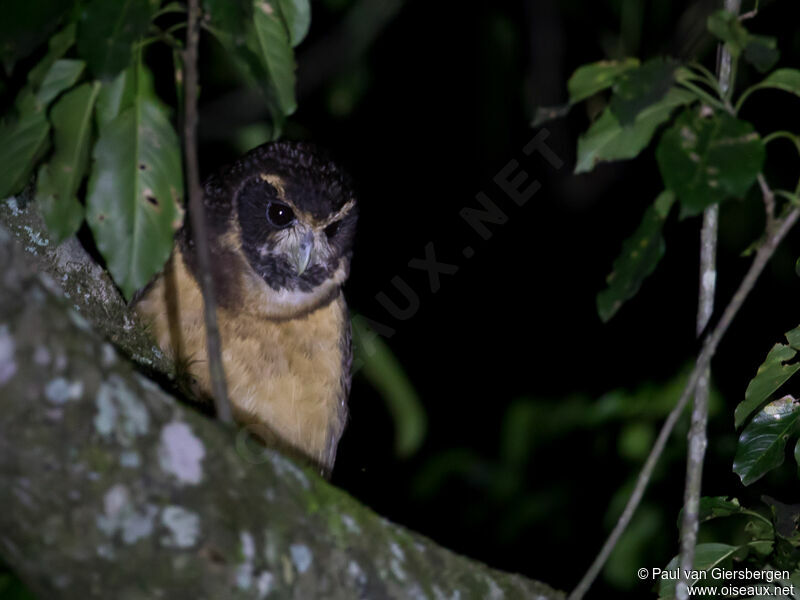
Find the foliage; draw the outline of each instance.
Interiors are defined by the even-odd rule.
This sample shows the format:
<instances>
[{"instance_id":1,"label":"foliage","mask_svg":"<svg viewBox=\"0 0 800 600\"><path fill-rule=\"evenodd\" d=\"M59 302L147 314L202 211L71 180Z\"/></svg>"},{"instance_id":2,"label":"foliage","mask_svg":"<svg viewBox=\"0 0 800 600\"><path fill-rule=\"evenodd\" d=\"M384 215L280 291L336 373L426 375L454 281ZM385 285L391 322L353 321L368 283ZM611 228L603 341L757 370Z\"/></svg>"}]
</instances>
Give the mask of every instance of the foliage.
<instances>
[{"instance_id":1,"label":"foliage","mask_svg":"<svg viewBox=\"0 0 800 600\"><path fill-rule=\"evenodd\" d=\"M182 41L172 34L185 28L185 9L178 3L159 0L131 0L124 2L89 1L84 3L64 2L45 16L38 3L13 2L14 19L24 26L24 31L4 31L0 47L7 71L47 40L49 49L31 70L10 111L0 125L0 160L5 167L0 175L0 197L18 194L36 172L36 198L52 239L58 243L74 235L85 220L114 279L127 299L161 269L171 250L173 232L182 223L183 188L181 150L172 112L156 94L147 57L172 56L175 64L176 87L180 87ZM204 25L221 43L245 75L259 84L271 113L273 136L279 135L284 119L296 109L293 48L304 38L310 23L309 0L206 0Z\"/></svg>"},{"instance_id":2,"label":"foliage","mask_svg":"<svg viewBox=\"0 0 800 600\"><path fill-rule=\"evenodd\" d=\"M611 89L606 108L579 139L575 173L589 172L604 162L634 158L649 146L659 128L677 113L672 124L660 134L655 153L667 192L674 193L681 207L681 217L696 215L709 206L742 197L752 188L764 167L766 143L753 124L738 117L739 110L748 96L758 89L773 88L800 95L800 69L778 69L743 91L734 106L730 91L723 92L713 75L699 63L680 64L672 60L657 58L640 63L636 58L592 63L578 68L568 82L570 102L566 106L540 109L533 125L563 114L576 103ZM598 312L604 321L610 319L623 303L635 295L644 279L654 271L664 251L650 251L631 257L632 244L636 238L646 247L650 240L663 249L659 227L655 227L654 215L663 214L663 196L659 196L645 215L638 231L627 241L608 278L609 288L598 295ZM719 10L708 18L708 30L730 46L735 57L742 56L761 70L772 68L779 57L775 39L750 34L736 17ZM777 196L795 201L797 190L774 190Z\"/></svg>"},{"instance_id":3,"label":"foliage","mask_svg":"<svg viewBox=\"0 0 800 600\"><path fill-rule=\"evenodd\" d=\"M597 295L598 316L606 322L638 291L646 278L654 272L666 249L662 232L673 201L680 205L680 219L697 216L710 207L743 198L759 183L767 212L767 235L777 218L799 204L800 181L794 189L771 189L765 177L766 144L780 137L788 138L800 150L799 136L785 130L762 135L755 124L741 117L741 108L753 92L773 88L800 97L800 70L788 68L773 70L780 56L775 38L751 34L739 17L721 9L708 16L707 31L722 43L731 58L731 79L722 85L703 64L678 62L658 57L642 62L635 58L587 64L577 69L568 82L569 104L559 107L540 109L534 124L565 114L578 101L589 99L606 107L578 140L575 173L590 172L602 163L636 157L654 141L655 156L665 189L646 211L638 229L624 243L607 279L608 287ZM800 369L796 356L800 346L800 327L787 333L787 344L777 344L769 353L735 411L735 428L742 427L732 468L747 487L784 462L787 444L794 443L795 460L800 463L800 405L793 396L770 397ZM777 521L741 507L735 499L704 498L701 504L702 521L735 515L747 517L748 540L735 544L711 542L696 545L695 568L703 571L719 565L746 565L754 569L786 568L800 579L800 539L795 518L791 532L778 531ZM745 62L765 76L737 94L735 79L738 65ZM674 598L676 581L663 579L658 592L662 598ZM677 568L677 556L666 568ZM757 249L768 236L753 245Z\"/></svg>"},{"instance_id":4,"label":"foliage","mask_svg":"<svg viewBox=\"0 0 800 600\"><path fill-rule=\"evenodd\" d=\"M732 544L712 542L698 544L693 568L698 571L708 571L715 567L731 568L734 563L748 568L752 571L788 571L791 577L786 580L778 579L771 584L782 587L797 586L800 579L800 569L797 564L800 559L800 532L797 528L797 519L800 509L797 505L786 505L766 496L762 498L768 510L753 510L742 506L737 499L722 496L701 498L699 515L701 524L720 519L738 519L733 529L735 540ZM658 587L659 597L665 599L674 598L675 580L662 579ZM700 577L691 582L704 587L717 587L730 582L714 577ZM665 568L669 570L677 568L678 560L676 555Z\"/></svg>"}]
</instances>

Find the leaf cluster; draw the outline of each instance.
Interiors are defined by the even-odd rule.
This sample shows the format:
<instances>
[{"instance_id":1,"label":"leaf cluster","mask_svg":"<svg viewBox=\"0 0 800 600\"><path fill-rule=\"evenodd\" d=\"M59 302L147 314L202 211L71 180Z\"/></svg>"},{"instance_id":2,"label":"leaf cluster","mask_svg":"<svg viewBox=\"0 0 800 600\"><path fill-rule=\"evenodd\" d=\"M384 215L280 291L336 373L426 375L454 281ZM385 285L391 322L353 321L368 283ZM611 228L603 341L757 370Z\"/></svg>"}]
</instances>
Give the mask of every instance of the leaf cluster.
<instances>
[{"instance_id":1,"label":"leaf cluster","mask_svg":"<svg viewBox=\"0 0 800 600\"><path fill-rule=\"evenodd\" d=\"M20 193L35 173L35 198L53 241L59 243L75 234L86 222L114 280L128 299L160 270L171 252L173 233L182 224L184 190L181 147L174 114L155 92L147 56L154 45L166 46L174 60L175 87L182 96L183 41L175 36L186 28L186 10L182 3L157 0L55 2L51 12L43 12L39 2L13 2L9 19L20 28L0 27L0 54L7 72L13 71L17 62L46 44L41 60L31 69L11 108L0 122L0 198ZM296 109L294 47L306 36L310 23L309 0L204 0L201 25L219 40L244 75L261 89L271 114L274 136L279 135L284 120Z\"/></svg>"}]
</instances>

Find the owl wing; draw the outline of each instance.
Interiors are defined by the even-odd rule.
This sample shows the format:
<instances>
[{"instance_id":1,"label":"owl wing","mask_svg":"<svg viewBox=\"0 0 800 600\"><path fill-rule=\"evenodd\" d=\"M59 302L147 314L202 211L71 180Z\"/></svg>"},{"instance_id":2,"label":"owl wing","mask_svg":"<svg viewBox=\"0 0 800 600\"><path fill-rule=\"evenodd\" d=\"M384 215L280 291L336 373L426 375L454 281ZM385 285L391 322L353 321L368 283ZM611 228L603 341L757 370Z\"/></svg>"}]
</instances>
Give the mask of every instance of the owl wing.
<instances>
[{"instance_id":1,"label":"owl wing","mask_svg":"<svg viewBox=\"0 0 800 600\"><path fill-rule=\"evenodd\" d=\"M348 401L351 385L351 370L353 357L352 344L352 331L347 307L342 297L341 302L343 314L343 323L340 341L340 348L342 356L342 364L339 394L337 400L336 413L329 428L324 458L325 466L328 476L332 472L339 442L348 418Z\"/></svg>"}]
</instances>

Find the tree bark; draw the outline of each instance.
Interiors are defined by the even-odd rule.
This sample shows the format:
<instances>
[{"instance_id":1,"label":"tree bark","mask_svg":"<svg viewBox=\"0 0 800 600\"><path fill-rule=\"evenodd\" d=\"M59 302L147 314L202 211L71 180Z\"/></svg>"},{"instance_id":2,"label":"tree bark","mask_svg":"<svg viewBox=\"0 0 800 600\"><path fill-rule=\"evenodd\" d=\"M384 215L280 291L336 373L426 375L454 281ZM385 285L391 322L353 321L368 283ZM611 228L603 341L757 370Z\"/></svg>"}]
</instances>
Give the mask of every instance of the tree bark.
<instances>
[{"instance_id":1,"label":"tree bark","mask_svg":"<svg viewBox=\"0 0 800 600\"><path fill-rule=\"evenodd\" d=\"M0 202L0 277L0 554L40 598L63 599L215 599L286 598L319 599L446 598L564 598L562 594L541 583L494 570L439 547L425 538L387 521L277 452L248 444L246 433L206 418L165 393L96 332L108 337L125 353L150 368L170 367L126 308L110 281L74 239L56 249L47 243L35 213L18 201ZM65 302L59 289L62 285L74 307Z\"/></svg>"}]
</instances>

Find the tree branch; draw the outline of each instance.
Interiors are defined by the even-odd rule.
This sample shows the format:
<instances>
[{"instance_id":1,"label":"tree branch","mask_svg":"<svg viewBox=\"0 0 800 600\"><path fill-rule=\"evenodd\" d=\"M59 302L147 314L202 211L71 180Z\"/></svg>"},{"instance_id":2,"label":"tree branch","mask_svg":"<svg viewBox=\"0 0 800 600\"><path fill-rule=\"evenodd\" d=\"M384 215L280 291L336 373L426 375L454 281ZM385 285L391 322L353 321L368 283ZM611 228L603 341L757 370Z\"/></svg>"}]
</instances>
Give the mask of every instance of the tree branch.
<instances>
[{"instance_id":1,"label":"tree branch","mask_svg":"<svg viewBox=\"0 0 800 600\"><path fill-rule=\"evenodd\" d=\"M684 493L684 503L680 533L679 580L676 586L676 599L688 600L689 572L693 569L699 524L699 505L702 488L703 465L708 441L707 437L708 403L711 374L707 367L698 379L695 395L688 438L686 475ZM702 335L713 313L716 278L716 256L719 210L719 205L714 204L704 211L701 236L700 279L696 332L698 337ZM719 44L720 59L717 69L720 90L728 105L736 74L733 70L731 55L724 44ZM741 0L725 0L725 9L735 15L739 13Z\"/></svg>"},{"instance_id":2,"label":"tree branch","mask_svg":"<svg viewBox=\"0 0 800 600\"><path fill-rule=\"evenodd\" d=\"M563 595L545 585L514 575L501 573L440 548L427 539L384 520L314 474L272 450L248 446L242 434L186 408L139 374L54 293L55 282L37 267L42 256L15 243L7 230L0 228L0 403L0 553L38 597L58 600L182 598L256 599L268 597L318 599L441 597L563 599Z\"/></svg>"},{"instance_id":3,"label":"tree branch","mask_svg":"<svg viewBox=\"0 0 800 600\"><path fill-rule=\"evenodd\" d=\"M774 231L769 234L765 242L759 249L748 271L725 309L719 322L706 339L701 352L677 403L666 419L638 477L633 491L618 521L589 569L569 596L569 600L578 600L583 597L601 570L630 521L640 502L658 460L677 421L695 390L699 380L707 368L723 336L780 242L800 217L800 208L794 207L778 224Z\"/></svg>"},{"instance_id":4,"label":"tree branch","mask_svg":"<svg viewBox=\"0 0 800 600\"><path fill-rule=\"evenodd\" d=\"M210 255L203 203L203 195L199 175L196 141L198 80L197 66L198 64L199 22L200 15L199 0L188 0L186 49L184 53L184 145L185 167L189 198L192 237L198 262L201 288L203 298L209 370L217 417L222 421L228 423L233 422L221 352L221 340L217 322L216 300L210 262Z\"/></svg>"}]
</instances>

